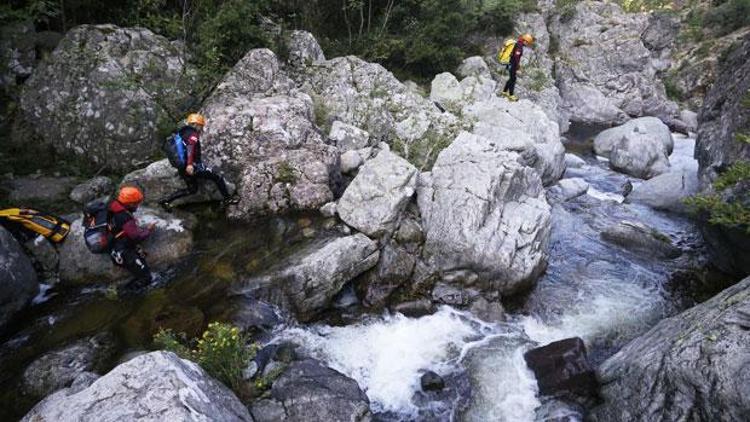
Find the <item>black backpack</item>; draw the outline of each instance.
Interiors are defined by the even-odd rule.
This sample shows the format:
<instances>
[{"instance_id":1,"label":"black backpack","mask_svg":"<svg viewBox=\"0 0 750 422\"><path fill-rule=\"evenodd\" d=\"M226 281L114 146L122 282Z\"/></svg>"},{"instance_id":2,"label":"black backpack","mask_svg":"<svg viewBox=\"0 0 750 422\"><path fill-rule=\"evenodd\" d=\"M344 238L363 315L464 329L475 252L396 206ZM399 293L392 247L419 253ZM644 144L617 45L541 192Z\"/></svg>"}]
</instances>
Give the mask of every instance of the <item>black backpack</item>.
<instances>
[{"instance_id":1,"label":"black backpack","mask_svg":"<svg viewBox=\"0 0 750 422\"><path fill-rule=\"evenodd\" d=\"M109 253L112 241L112 235L110 229L108 208L106 203L102 201L93 201L85 205L83 212L83 217L84 237L85 243L90 252L97 254Z\"/></svg>"},{"instance_id":2,"label":"black backpack","mask_svg":"<svg viewBox=\"0 0 750 422\"><path fill-rule=\"evenodd\" d=\"M172 166L178 169L181 169L185 167L187 159L187 148L185 143L179 133L174 133L165 139L162 144L162 149Z\"/></svg>"}]
</instances>

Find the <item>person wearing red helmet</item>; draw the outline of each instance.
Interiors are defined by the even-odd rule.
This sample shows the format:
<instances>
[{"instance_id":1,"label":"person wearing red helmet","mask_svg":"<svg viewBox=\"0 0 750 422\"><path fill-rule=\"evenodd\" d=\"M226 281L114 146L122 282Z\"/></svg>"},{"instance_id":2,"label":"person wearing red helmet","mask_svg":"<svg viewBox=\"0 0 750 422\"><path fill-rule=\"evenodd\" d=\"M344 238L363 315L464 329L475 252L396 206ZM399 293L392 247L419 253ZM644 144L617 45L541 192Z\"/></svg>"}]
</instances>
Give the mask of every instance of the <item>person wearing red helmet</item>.
<instances>
[{"instance_id":1,"label":"person wearing red helmet","mask_svg":"<svg viewBox=\"0 0 750 422\"><path fill-rule=\"evenodd\" d=\"M155 222L146 227L141 227L133 215L143 200L143 194L138 187L125 186L121 188L115 200L111 201L108 207L110 218L110 231L112 235L111 252L112 261L117 265L125 268L134 275L138 284L145 284L151 281L151 272L145 259L145 255L139 244L146 240L153 232L155 228Z\"/></svg>"},{"instance_id":2,"label":"person wearing red helmet","mask_svg":"<svg viewBox=\"0 0 750 422\"><path fill-rule=\"evenodd\" d=\"M172 206L171 203L177 199L197 193L199 186L198 178L212 181L217 187L224 199L224 205L235 204L239 201L238 197L229 194L224 177L218 174L204 164L201 157L201 147L200 138L206 123L205 117L197 113L190 113L186 119L186 125L179 129L177 133L184 144L185 148L185 160L184 164L178 167L178 173L185 183L187 187L179 190L160 202L161 206L167 211L171 211Z\"/></svg>"},{"instance_id":3,"label":"person wearing red helmet","mask_svg":"<svg viewBox=\"0 0 750 422\"><path fill-rule=\"evenodd\" d=\"M520 36L516 42L511 53L510 61L508 68L510 76L503 89L502 95L512 101L517 101L518 99L514 94L515 85L516 83L517 73L520 69L521 60L523 55L524 46L532 46L534 42L533 36L527 33Z\"/></svg>"}]
</instances>

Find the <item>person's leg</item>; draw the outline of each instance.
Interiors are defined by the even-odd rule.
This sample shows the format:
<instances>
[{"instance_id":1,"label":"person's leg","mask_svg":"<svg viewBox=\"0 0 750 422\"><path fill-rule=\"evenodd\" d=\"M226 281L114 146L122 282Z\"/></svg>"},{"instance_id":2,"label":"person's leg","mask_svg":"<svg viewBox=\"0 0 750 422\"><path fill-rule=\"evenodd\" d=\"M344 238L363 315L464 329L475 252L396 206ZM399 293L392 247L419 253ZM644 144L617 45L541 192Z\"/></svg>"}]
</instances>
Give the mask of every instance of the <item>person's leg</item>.
<instances>
[{"instance_id":1,"label":"person's leg","mask_svg":"<svg viewBox=\"0 0 750 422\"><path fill-rule=\"evenodd\" d=\"M504 91L508 92L510 95L514 95L514 91L517 77L516 67L512 66L510 68L510 75L509 79L506 84Z\"/></svg>"},{"instance_id":2,"label":"person's leg","mask_svg":"<svg viewBox=\"0 0 750 422\"><path fill-rule=\"evenodd\" d=\"M228 199L230 195L227 188L225 179L220 175L214 172L211 168L201 165L196 168L195 176L199 178L205 179L214 182L224 199Z\"/></svg>"},{"instance_id":3,"label":"person's leg","mask_svg":"<svg viewBox=\"0 0 750 422\"><path fill-rule=\"evenodd\" d=\"M178 172L186 185L186 188L178 190L168 197L160 201L163 205L167 205L177 199L187 196L195 194L198 190L198 181L196 180L195 173L192 177L188 175L182 171Z\"/></svg>"},{"instance_id":4,"label":"person's leg","mask_svg":"<svg viewBox=\"0 0 750 422\"><path fill-rule=\"evenodd\" d=\"M151 279L151 271L145 259L138 251L133 248L126 247L119 249L113 249L111 256L113 261L116 265L126 268L135 278L135 282L139 285L144 285L150 283Z\"/></svg>"}]
</instances>

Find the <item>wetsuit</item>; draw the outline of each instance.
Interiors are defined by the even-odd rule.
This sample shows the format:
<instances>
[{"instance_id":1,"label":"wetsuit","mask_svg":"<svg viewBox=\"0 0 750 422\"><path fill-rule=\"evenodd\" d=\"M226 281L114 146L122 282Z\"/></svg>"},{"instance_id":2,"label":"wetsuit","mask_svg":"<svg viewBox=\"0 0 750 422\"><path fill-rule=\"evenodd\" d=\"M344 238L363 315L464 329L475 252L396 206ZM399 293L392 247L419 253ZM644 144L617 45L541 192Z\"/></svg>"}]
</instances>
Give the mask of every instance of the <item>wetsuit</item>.
<instances>
[{"instance_id":1,"label":"wetsuit","mask_svg":"<svg viewBox=\"0 0 750 422\"><path fill-rule=\"evenodd\" d=\"M162 202L169 203L179 198L191 195L197 193L199 186L199 179L206 179L214 182L225 200L230 197L225 180L221 175L215 173L211 168L207 167L202 163L201 154L200 133L194 128L190 126L185 126L178 131L178 133L185 143L187 154L187 158L185 167L178 168L178 172L188 188L178 190ZM194 170L192 175L187 174L186 169L188 165L192 165Z\"/></svg>"},{"instance_id":2,"label":"wetsuit","mask_svg":"<svg viewBox=\"0 0 750 422\"><path fill-rule=\"evenodd\" d=\"M508 65L510 76L503 89L503 92L507 92L511 95L514 95L514 91L517 78L517 72L520 68L521 59L523 54L524 40L519 38L516 43L511 53L510 64Z\"/></svg>"},{"instance_id":3,"label":"wetsuit","mask_svg":"<svg viewBox=\"0 0 750 422\"><path fill-rule=\"evenodd\" d=\"M110 203L109 208L111 229L114 239L112 242L111 255L112 261L117 265L126 268L130 273L134 275L139 283L146 283L151 281L151 273L143 253L140 248L139 244L150 236L151 230L139 227L130 209L129 209L116 200Z\"/></svg>"}]
</instances>

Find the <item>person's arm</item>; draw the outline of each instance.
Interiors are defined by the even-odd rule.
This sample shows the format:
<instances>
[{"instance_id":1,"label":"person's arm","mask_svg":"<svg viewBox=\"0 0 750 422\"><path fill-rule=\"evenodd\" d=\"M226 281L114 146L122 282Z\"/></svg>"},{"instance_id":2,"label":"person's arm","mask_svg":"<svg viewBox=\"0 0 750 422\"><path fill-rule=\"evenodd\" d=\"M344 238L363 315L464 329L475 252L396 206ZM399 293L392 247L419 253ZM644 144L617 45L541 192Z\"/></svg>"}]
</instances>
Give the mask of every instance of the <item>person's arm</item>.
<instances>
[{"instance_id":1,"label":"person's arm","mask_svg":"<svg viewBox=\"0 0 750 422\"><path fill-rule=\"evenodd\" d=\"M124 236L134 242L139 242L144 240L148 238L151 234L153 230L153 225L146 228L139 227L135 219L131 219L123 225L122 233L123 231Z\"/></svg>"}]
</instances>

